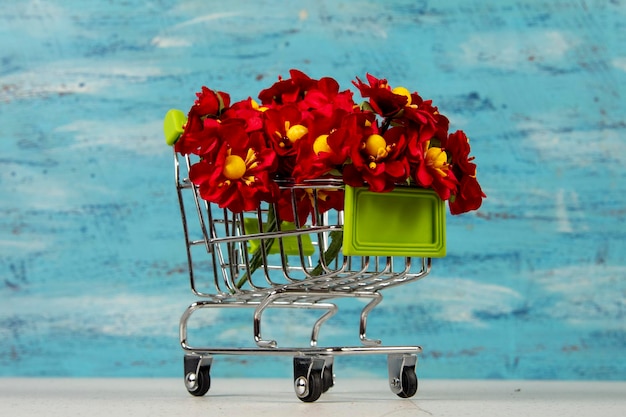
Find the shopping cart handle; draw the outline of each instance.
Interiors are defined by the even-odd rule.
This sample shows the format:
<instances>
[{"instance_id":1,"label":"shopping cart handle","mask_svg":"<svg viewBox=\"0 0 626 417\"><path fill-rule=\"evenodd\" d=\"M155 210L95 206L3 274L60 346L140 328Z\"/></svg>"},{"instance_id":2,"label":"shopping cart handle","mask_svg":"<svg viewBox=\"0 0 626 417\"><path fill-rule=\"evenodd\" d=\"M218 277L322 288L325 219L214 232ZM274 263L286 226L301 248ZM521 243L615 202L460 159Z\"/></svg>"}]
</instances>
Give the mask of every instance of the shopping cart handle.
<instances>
[{"instance_id":1,"label":"shopping cart handle","mask_svg":"<svg viewBox=\"0 0 626 417\"><path fill-rule=\"evenodd\" d=\"M163 126L165 138L166 143L171 146L174 145L183 132L184 131L183 127L186 123L187 119L186 115L182 111L175 109L170 109L166 114L164 118Z\"/></svg>"}]
</instances>

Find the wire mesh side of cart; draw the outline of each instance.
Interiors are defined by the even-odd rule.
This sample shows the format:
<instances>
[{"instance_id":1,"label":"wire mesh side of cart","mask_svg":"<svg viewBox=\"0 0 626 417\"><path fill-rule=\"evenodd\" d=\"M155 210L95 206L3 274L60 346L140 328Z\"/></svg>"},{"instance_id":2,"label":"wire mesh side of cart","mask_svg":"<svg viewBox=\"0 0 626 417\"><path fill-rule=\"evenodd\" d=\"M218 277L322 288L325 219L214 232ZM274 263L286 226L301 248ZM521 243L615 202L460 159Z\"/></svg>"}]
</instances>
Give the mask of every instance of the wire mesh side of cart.
<instances>
[{"instance_id":1,"label":"wire mesh side of cart","mask_svg":"<svg viewBox=\"0 0 626 417\"><path fill-rule=\"evenodd\" d=\"M234 213L207 202L200 197L198 188L191 184L188 178L189 169L193 162L190 157L175 154L175 176L185 235L191 289L196 295L222 301L254 302L274 291L281 291L283 303L289 299L288 293L300 293L292 299L314 301L357 293L372 293L422 278L430 272L431 261L427 258L365 256L345 256L339 251L331 260L328 256L334 245L340 245L343 229L343 212L334 210L322 213L318 203L325 193L343 192L343 182L336 180L311 181L305 184L281 184L281 191L290 195L293 210L297 211L298 199L307 198L311 205L311 215L306 223L299 224L300 217L293 214L294 222L281 221L279 208L274 204L263 203L255 212Z\"/></svg>"}]
</instances>

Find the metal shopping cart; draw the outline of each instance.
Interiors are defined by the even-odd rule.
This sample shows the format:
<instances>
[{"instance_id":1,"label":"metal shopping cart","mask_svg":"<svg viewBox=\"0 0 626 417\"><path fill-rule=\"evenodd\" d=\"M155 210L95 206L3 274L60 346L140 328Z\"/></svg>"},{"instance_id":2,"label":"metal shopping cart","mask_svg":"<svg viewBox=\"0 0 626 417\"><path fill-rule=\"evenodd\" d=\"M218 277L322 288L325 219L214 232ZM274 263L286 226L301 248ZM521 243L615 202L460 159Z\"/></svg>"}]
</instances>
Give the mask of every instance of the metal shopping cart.
<instances>
[{"instance_id":1,"label":"metal shopping cart","mask_svg":"<svg viewBox=\"0 0 626 417\"><path fill-rule=\"evenodd\" d=\"M200 198L198 188L189 181L188 174L193 161L189 157L175 153L175 176L187 251L191 289L199 299L189 306L180 319L180 342L184 351L184 380L190 395L203 396L210 388L210 371L214 355L274 355L293 356L294 387L297 398L305 402L314 402L334 384L333 365L335 356L381 354L387 355L389 383L392 392L403 398L412 397L417 392L418 382L416 372L417 356L422 350L420 346L385 346L378 340L368 338L366 334L368 315L382 300L381 291L421 279L431 271L431 259L393 256L346 256L341 253L336 257L328 257L344 229L343 213L335 211L321 213L316 203L320 194L343 190L344 186L340 180L322 180L298 185L283 183L280 189L291 194L295 206L297 194L305 190L313 202L312 220L306 224L288 223L280 221L275 205L266 204L253 213L232 213ZM246 309L253 309L252 324L254 347L226 348L194 345L189 340L189 319L201 309ZM309 347L279 347L277 341L264 339L261 331L263 314L270 308L319 310L321 315L312 326ZM359 346L318 347L318 335L323 324L338 312L337 301L343 298L359 298L367 301L360 314ZM210 269L211 280L202 288L196 274L197 268ZM198 222L191 225L191 217L197 217Z\"/></svg>"}]
</instances>

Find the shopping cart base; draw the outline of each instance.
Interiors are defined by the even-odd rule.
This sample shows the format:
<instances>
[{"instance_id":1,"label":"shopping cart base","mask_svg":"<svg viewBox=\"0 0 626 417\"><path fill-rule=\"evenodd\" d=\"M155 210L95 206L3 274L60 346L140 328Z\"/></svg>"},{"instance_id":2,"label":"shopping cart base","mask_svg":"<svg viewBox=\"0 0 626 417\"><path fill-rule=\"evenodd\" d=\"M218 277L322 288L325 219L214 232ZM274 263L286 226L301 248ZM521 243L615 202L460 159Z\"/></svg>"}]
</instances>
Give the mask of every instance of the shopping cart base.
<instances>
[{"instance_id":1,"label":"shopping cart base","mask_svg":"<svg viewBox=\"0 0 626 417\"><path fill-rule=\"evenodd\" d=\"M417 353L422 352L420 347L395 346L389 347L339 347L296 349L292 348L272 349L255 348L241 349L215 349L185 354L184 361L185 385L190 394L196 396L203 396L209 391L211 384L210 372L214 354L226 354L243 355L248 354L293 355L294 390L297 398L304 402L313 402L319 399L321 395L334 386L335 380L333 369L335 355L360 354L387 354L389 385L392 392L402 398L410 398L416 394L418 386L418 381L416 373Z\"/></svg>"}]
</instances>

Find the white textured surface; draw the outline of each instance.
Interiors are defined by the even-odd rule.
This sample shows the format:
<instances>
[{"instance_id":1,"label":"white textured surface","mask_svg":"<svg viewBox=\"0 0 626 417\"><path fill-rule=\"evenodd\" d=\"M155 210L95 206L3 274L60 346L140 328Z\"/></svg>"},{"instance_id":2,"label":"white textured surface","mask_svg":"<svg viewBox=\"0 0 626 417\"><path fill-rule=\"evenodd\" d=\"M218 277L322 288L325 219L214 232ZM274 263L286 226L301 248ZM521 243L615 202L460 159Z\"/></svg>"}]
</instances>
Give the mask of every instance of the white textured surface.
<instances>
[{"instance_id":1,"label":"white textured surface","mask_svg":"<svg viewBox=\"0 0 626 417\"><path fill-rule=\"evenodd\" d=\"M289 379L214 379L212 387L206 397L191 397L185 390L181 379L34 379L0 378L0 416L61 416L65 417L82 415L111 417L156 416L288 416L309 415L318 417L333 416L496 416L500 417L523 416L582 416L623 417L626 413L626 382L581 382L438 380L421 380L419 392L411 399L400 399L391 393L385 380L338 380L333 388L314 403L303 403L296 398Z\"/></svg>"}]
</instances>

